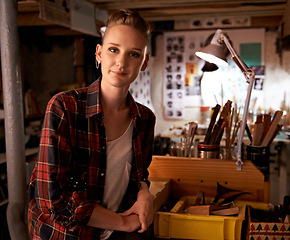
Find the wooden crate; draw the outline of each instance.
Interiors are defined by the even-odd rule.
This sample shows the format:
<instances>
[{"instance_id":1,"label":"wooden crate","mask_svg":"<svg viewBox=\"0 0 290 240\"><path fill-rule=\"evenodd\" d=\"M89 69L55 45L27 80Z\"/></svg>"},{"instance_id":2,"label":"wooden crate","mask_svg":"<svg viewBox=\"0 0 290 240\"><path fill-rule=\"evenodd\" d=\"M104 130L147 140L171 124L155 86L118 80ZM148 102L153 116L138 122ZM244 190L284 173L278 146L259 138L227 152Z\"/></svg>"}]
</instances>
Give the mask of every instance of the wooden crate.
<instances>
[{"instance_id":1,"label":"wooden crate","mask_svg":"<svg viewBox=\"0 0 290 240\"><path fill-rule=\"evenodd\" d=\"M153 156L152 162L149 168L149 179L163 178L172 180L172 187L171 194L173 194L175 198L179 198L183 196L190 195L195 196L198 191L203 191L206 197L214 197L216 194L217 186L217 182L224 186L251 193L244 195L238 199L269 203L270 199L269 188L269 182L264 182L264 176L251 161L244 161L241 172L236 169L236 162L231 160L211 159L189 158L165 156Z\"/></svg>"}]
</instances>

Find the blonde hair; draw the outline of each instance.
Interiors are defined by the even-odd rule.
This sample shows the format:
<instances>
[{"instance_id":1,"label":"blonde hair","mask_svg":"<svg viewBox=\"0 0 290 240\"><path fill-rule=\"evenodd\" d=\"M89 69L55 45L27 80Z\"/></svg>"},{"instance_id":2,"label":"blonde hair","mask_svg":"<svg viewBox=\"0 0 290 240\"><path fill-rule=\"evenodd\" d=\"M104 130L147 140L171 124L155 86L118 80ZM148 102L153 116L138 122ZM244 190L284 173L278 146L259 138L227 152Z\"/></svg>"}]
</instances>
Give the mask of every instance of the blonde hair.
<instances>
[{"instance_id":1,"label":"blonde hair","mask_svg":"<svg viewBox=\"0 0 290 240\"><path fill-rule=\"evenodd\" d=\"M132 11L128 9L122 9L120 10L112 13L109 18L107 22L106 30L114 26L121 25L125 25L137 30L141 32L147 41L149 40L151 31L151 27L150 24L145 21L140 15L137 11ZM106 33L106 32L105 31L103 38L104 40Z\"/></svg>"}]
</instances>

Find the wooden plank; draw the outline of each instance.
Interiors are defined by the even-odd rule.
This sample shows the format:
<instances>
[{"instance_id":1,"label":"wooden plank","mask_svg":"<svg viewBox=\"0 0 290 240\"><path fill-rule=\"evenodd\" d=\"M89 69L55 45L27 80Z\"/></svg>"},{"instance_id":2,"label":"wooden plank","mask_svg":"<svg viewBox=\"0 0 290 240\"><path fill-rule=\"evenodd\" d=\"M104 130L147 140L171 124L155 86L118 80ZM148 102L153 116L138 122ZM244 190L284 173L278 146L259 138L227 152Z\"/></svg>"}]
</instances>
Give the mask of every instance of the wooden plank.
<instances>
[{"instance_id":1,"label":"wooden plank","mask_svg":"<svg viewBox=\"0 0 290 240\"><path fill-rule=\"evenodd\" d=\"M281 25L282 17L282 16L277 14L277 15L269 17L267 16L251 17L251 27L276 27Z\"/></svg>"},{"instance_id":2,"label":"wooden plank","mask_svg":"<svg viewBox=\"0 0 290 240\"><path fill-rule=\"evenodd\" d=\"M37 1L31 0L27 0L25 1L18 1L18 12L39 12L39 2Z\"/></svg>"},{"instance_id":3,"label":"wooden plank","mask_svg":"<svg viewBox=\"0 0 290 240\"><path fill-rule=\"evenodd\" d=\"M283 15L285 7L286 6L262 6L264 7L256 6L243 6L235 8L216 8L213 6L207 5L207 7L203 8L197 8L191 7L183 8L179 7L171 8L153 8L147 9L144 13L157 15L159 13L160 15L167 14L181 14L183 15L195 13L196 14L212 14L212 15L221 13L233 16L238 13L243 14L243 13L248 16L270 16ZM142 12L142 10L139 11Z\"/></svg>"},{"instance_id":4,"label":"wooden plank","mask_svg":"<svg viewBox=\"0 0 290 240\"><path fill-rule=\"evenodd\" d=\"M270 126L261 144L261 146L268 146L270 144L270 140L271 140L274 133L276 132L277 128L277 127L282 116L283 115L283 111L276 111Z\"/></svg>"},{"instance_id":5,"label":"wooden plank","mask_svg":"<svg viewBox=\"0 0 290 240\"><path fill-rule=\"evenodd\" d=\"M263 114L263 123L264 123L263 127L263 131L261 139L263 140L266 135L266 134L270 127L271 123L271 115L269 114Z\"/></svg>"},{"instance_id":6,"label":"wooden plank","mask_svg":"<svg viewBox=\"0 0 290 240\"><path fill-rule=\"evenodd\" d=\"M261 142L262 135L263 133L264 123L262 122L257 123L257 121L254 126L253 133L253 138L252 145L255 146L260 146Z\"/></svg>"},{"instance_id":7,"label":"wooden plank","mask_svg":"<svg viewBox=\"0 0 290 240\"><path fill-rule=\"evenodd\" d=\"M241 171L236 170L236 162L230 160L210 159L190 158L159 156L153 156L152 162L149 168L149 177L156 178L169 178L173 180L173 191L177 196L188 195L196 195L198 191L204 191L206 197L215 197L217 186L217 182L230 188L233 188L241 191L250 192L250 195L241 196L241 199L256 201L269 201L269 196L264 196L264 193L269 191L265 189L264 175L255 167L251 161L245 161Z\"/></svg>"},{"instance_id":8,"label":"wooden plank","mask_svg":"<svg viewBox=\"0 0 290 240\"><path fill-rule=\"evenodd\" d=\"M34 12L30 13L26 12L24 13L19 13L17 16L18 27L19 26L49 26L56 25L56 24L49 22L40 18L38 12Z\"/></svg>"},{"instance_id":9,"label":"wooden plank","mask_svg":"<svg viewBox=\"0 0 290 240\"><path fill-rule=\"evenodd\" d=\"M101 9L105 9L109 12L116 9L125 8L134 9L138 10L145 19L149 21L183 20L191 20L193 15L200 18L213 17L229 17L239 15L251 16L251 27L274 27L279 25L286 11L285 10L288 5L286 0L283 0L278 2L271 0L258 0L240 1L226 0L222 1L214 0L209 1L203 0L183 0L179 1L171 0L160 0L156 1L152 0L144 0L134 1L130 0L120 1L102 0L104 1L93 0L89 0ZM26 13L26 15L18 16L19 26L49 26L54 24L38 18L39 8L39 1L37 0L18 1L18 9L19 15ZM248 4L252 1L252 5Z\"/></svg>"},{"instance_id":10,"label":"wooden plank","mask_svg":"<svg viewBox=\"0 0 290 240\"><path fill-rule=\"evenodd\" d=\"M218 3L226 4L237 3L242 4L246 3L259 4L270 4L277 3L277 1L273 0L209 0L178 0L178 2L185 4L202 4L206 3L211 4L220 4ZM150 3L154 2L165 3L176 3L176 0L155 0L157 1L151 0L133 0L135 1L129 0L88 0L89 2L96 3L104 4L105 3L110 3L125 2L123 3L132 2L130 3L139 2L145 2ZM278 2L283 3L287 3L287 0L281 0Z\"/></svg>"},{"instance_id":11,"label":"wooden plank","mask_svg":"<svg viewBox=\"0 0 290 240\"><path fill-rule=\"evenodd\" d=\"M160 208L163 203L168 199L171 192L172 191L171 187L172 181L169 179L150 179L150 184L151 182L149 189L150 192L153 196L154 200L153 209L154 207L154 212L157 212Z\"/></svg>"},{"instance_id":12,"label":"wooden plank","mask_svg":"<svg viewBox=\"0 0 290 240\"><path fill-rule=\"evenodd\" d=\"M247 6L235 8L190 8L192 7L184 8L178 8L178 7L171 9L164 9L160 8L150 9L140 9L139 11L142 16L148 21L153 21L176 20L183 20L192 19L193 14L196 18L219 17L233 17L237 15L242 15L254 17L264 17L264 20L267 16L270 22L271 21L270 17L274 16L278 16L282 17L284 10L283 6L276 9L266 8L266 6L264 10L260 9L252 9Z\"/></svg>"},{"instance_id":13,"label":"wooden plank","mask_svg":"<svg viewBox=\"0 0 290 240\"><path fill-rule=\"evenodd\" d=\"M242 6L244 5L245 1L238 1L228 0L224 1L212 0L211 1L201 0L197 1L193 0L190 1L186 0L178 0L180 1L172 0L160 0L156 1L152 0L144 1L145 0L139 1L133 1L129 0L121 1L107 1L89 0L94 3L99 7L112 10L113 9L127 8L132 9L156 8L183 7L187 8L190 7L200 8L205 7L210 7L214 8L219 7L226 7L228 8ZM272 0L266 1L260 1L258 4L256 0L252 5L259 4L263 3L265 8L268 3L271 6L275 6L274 3L277 5L281 5L281 2L278 3ZM245 3L249 4L250 0ZM286 4L286 0L282 3Z\"/></svg>"}]
</instances>

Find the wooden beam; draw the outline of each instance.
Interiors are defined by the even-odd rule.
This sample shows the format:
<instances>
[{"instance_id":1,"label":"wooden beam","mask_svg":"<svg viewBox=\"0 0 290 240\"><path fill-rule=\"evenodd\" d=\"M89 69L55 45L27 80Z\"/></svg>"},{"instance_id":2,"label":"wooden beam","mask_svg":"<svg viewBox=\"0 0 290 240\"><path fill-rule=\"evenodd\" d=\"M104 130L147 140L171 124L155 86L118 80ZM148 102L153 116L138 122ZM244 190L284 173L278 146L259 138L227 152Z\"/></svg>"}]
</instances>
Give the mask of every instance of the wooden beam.
<instances>
[{"instance_id":1,"label":"wooden beam","mask_svg":"<svg viewBox=\"0 0 290 240\"><path fill-rule=\"evenodd\" d=\"M25 0L27 1L22 1L18 2L18 13L17 18L18 26L47 26L56 25L52 23L42 19L39 16L39 1L31 0Z\"/></svg>"},{"instance_id":2,"label":"wooden beam","mask_svg":"<svg viewBox=\"0 0 290 240\"><path fill-rule=\"evenodd\" d=\"M276 4L278 5L287 3L287 0L276 1L270 0L250 0L244 1L225 0L221 1L217 0L205 1L207 0L178 0L180 1L172 0L162 0L154 1L156 0L140 1L134 1L130 0L118 1L102 0L104 1L94 0L88 0L91 2L95 3L97 7L104 8L110 10L123 8L138 9L142 9L146 8L150 9L155 8L180 7L199 7L210 6L212 7L220 5L231 7L231 5L235 6L240 5L255 4L257 5Z\"/></svg>"},{"instance_id":3,"label":"wooden beam","mask_svg":"<svg viewBox=\"0 0 290 240\"><path fill-rule=\"evenodd\" d=\"M257 17L283 16L284 12L284 7L280 6L272 7L266 7L246 6L241 7L233 8L230 9L226 8L206 8L201 9L193 8L179 8L161 9L139 10L140 14L148 21L154 21L175 20L182 20L191 19L194 17L219 17L242 16Z\"/></svg>"},{"instance_id":4,"label":"wooden beam","mask_svg":"<svg viewBox=\"0 0 290 240\"><path fill-rule=\"evenodd\" d=\"M251 20L251 27L263 27L277 27L281 25L282 17L283 16L272 16L270 17L252 17Z\"/></svg>"},{"instance_id":5,"label":"wooden beam","mask_svg":"<svg viewBox=\"0 0 290 240\"><path fill-rule=\"evenodd\" d=\"M18 12L39 12L39 2L37 1L31 0L28 0L24 1L19 1L18 4Z\"/></svg>"},{"instance_id":6,"label":"wooden beam","mask_svg":"<svg viewBox=\"0 0 290 240\"><path fill-rule=\"evenodd\" d=\"M284 33L289 36L290 32L290 15L288 14L290 10L289 1L285 0L274 1L272 0L250 0L244 1L225 0L221 1L217 0L212 0L208 1L204 0L156 0L122 0L124 1L116 0L86 0L93 3L98 7L110 11L114 9L127 8L139 10L140 14L149 22L159 21L182 20L189 20L193 18L224 17L231 17L240 16L251 17L252 21L251 27L266 27L279 26L282 20L281 18L284 14ZM39 0L28 0L18 2L18 26L57 26L55 24L39 18Z\"/></svg>"},{"instance_id":7,"label":"wooden beam","mask_svg":"<svg viewBox=\"0 0 290 240\"><path fill-rule=\"evenodd\" d=\"M51 26L55 25L54 23L46 21L46 20L40 18L39 16L39 12L23 12L18 14L17 17L18 26Z\"/></svg>"}]
</instances>

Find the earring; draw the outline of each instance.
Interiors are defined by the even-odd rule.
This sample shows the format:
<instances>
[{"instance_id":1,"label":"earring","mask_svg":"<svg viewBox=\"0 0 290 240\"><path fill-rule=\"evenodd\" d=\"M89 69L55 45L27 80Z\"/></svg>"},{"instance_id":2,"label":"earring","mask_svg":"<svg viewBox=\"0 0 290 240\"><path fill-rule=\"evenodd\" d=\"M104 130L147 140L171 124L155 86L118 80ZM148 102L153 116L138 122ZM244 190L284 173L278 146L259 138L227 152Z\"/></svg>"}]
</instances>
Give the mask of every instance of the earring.
<instances>
[{"instance_id":1,"label":"earring","mask_svg":"<svg viewBox=\"0 0 290 240\"><path fill-rule=\"evenodd\" d=\"M101 62L96 60L96 67L98 70Z\"/></svg>"},{"instance_id":2,"label":"earring","mask_svg":"<svg viewBox=\"0 0 290 240\"><path fill-rule=\"evenodd\" d=\"M98 70L101 62L100 60L97 60L96 55L97 57L97 53L95 53L96 69L97 68Z\"/></svg>"}]
</instances>

